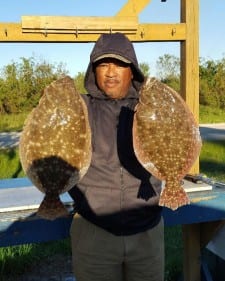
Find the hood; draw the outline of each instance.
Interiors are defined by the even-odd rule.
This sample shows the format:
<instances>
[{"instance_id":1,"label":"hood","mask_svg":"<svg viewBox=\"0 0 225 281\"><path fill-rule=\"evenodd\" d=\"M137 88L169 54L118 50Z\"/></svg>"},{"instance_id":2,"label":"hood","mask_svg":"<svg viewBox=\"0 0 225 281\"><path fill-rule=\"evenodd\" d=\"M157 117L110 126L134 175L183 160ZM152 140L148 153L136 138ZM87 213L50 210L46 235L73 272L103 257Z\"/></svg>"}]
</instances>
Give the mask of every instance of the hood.
<instances>
[{"instance_id":1,"label":"hood","mask_svg":"<svg viewBox=\"0 0 225 281\"><path fill-rule=\"evenodd\" d=\"M96 84L93 64L99 57L103 57L108 54L112 55L113 54L126 60L131 63L131 68L133 73L132 86L128 93L127 98L136 98L139 96L138 91L140 90L141 86L144 81L144 76L139 67L137 59L133 45L129 39L125 35L121 33L114 33L112 34L102 34L96 42L92 51L90 55L90 60L85 76L84 84L87 91L91 96L99 98L106 98Z\"/></svg>"}]
</instances>

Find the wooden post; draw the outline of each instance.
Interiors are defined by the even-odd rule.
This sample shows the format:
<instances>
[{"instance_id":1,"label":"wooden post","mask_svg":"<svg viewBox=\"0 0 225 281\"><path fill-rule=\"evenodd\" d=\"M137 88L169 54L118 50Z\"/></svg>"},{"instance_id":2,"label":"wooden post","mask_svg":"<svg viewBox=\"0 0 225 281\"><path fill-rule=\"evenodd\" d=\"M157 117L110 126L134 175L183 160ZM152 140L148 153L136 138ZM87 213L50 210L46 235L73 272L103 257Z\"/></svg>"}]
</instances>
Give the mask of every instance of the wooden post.
<instances>
[{"instance_id":1,"label":"wooden post","mask_svg":"<svg viewBox=\"0 0 225 281\"><path fill-rule=\"evenodd\" d=\"M183 257L183 265L184 281L201 281L200 262L201 253L200 244L200 224L192 224L190 225L184 225L182 226L183 234L184 250Z\"/></svg>"},{"instance_id":2,"label":"wooden post","mask_svg":"<svg viewBox=\"0 0 225 281\"><path fill-rule=\"evenodd\" d=\"M186 40L181 42L181 94L184 99L194 115L197 123L199 122L199 0L181 0L181 22L186 23ZM199 159L193 166L191 172L194 173L199 173Z\"/></svg>"},{"instance_id":3,"label":"wooden post","mask_svg":"<svg viewBox=\"0 0 225 281\"><path fill-rule=\"evenodd\" d=\"M125 16L136 15L140 13L151 1L152 0L128 0L116 15L118 17Z\"/></svg>"},{"instance_id":4,"label":"wooden post","mask_svg":"<svg viewBox=\"0 0 225 281\"><path fill-rule=\"evenodd\" d=\"M181 41L181 94L182 96L193 113L197 122L199 122L199 21L199 0L181 0L181 22L186 24L186 40ZM183 263L184 267L184 281L201 281L200 262L200 257L201 253L200 244L200 227L197 223L192 225L183 225L184 245ZM198 158L191 170L191 173L199 173L199 160Z\"/></svg>"}]
</instances>

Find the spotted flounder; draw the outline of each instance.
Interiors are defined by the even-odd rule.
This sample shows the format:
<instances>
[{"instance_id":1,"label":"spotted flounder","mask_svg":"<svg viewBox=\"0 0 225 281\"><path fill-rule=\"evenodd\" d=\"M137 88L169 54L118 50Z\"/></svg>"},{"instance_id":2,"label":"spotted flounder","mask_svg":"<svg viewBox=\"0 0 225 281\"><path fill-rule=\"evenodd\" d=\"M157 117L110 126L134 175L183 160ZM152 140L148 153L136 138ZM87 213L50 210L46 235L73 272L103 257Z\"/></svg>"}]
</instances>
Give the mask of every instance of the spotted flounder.
<instances>
[{"instance_id":1,"label":"spotted flounder","mask_svg":"<svg viewBox=\"0 0 225 281\"><path fill-rule=\"evenodd\" d=\"M145 82L140 92L140 99L135 109L133 128L133 141L135 154L142 165L157 178L165 182L165 185L160 195L159 205L167 207L174 210L183 205L189 204L189 199L181 184L182 179L190 169L199 155L202 144L199 129L192 113L183 99L176 91L154 78L148 78Z\"/></svg>"},{"instance_id":2,"label":"spotted flounder","mask_svg":"<svg viewBox=\"0 0 225 281\"><path fill-rule=\"evenodd\" d=\"M61 201L59 195L71 189L85 174L90 164L91 156L91 134L86 105L81 97L77 92L72 78L66 76L53 82L44 89L43 95L38 104L27 117L21 136L19 146L19 153L22 166L26 174L37 188L45 194L44 198L40 205L37 215L50 220L69 214Z\"/></svg>"}]
</instances>

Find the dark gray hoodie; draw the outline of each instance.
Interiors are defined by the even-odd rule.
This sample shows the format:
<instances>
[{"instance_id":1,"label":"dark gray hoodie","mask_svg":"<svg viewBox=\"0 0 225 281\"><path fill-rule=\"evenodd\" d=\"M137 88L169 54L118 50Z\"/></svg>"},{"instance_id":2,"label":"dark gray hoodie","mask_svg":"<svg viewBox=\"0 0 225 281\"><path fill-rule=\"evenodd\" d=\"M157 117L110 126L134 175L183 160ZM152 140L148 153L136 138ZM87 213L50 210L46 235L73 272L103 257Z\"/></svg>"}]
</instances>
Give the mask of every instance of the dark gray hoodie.
<instances>
[{"instance_id":1,"label":"dark gray hoodie","mask_svg":"<svg viewBox=\"0 0 225 281\"><path fill-rule=\"evenodd\" d=\"M138 101L139 91L144 80L144 76L138 66L137 60L133 46L126 36L120 33L113 34L102 34L96 43L90 56L90 62L87 69L85 77L85 86L89 95L82 95L87 105L92 135L92 158L90 167L85 175L79 183L69 192L75 202L77 212L86 219L95 224L116 235L129 235L144 231L156 225L159 221L161 217L161 208L158 204L160 189L160 182L150 175L140 164L136 158L134 153L132 141L132 129L134 108ZM114 54L119 55L130 61L133 74L133 81L126 97L119 100L111 99L98 88L95 81L94 62L98 57L107 54Z\"/></svg>"}]
</instances>

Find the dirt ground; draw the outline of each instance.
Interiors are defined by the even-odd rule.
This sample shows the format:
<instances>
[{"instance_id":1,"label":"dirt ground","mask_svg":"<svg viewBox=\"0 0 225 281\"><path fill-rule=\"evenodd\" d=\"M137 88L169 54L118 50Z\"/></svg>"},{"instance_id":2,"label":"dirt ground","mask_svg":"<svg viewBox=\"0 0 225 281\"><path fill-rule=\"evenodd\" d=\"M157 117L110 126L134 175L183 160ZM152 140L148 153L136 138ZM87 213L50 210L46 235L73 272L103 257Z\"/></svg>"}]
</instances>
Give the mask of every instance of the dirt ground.
<instances>
[{"instance_id":1,"label":"dirt ground","mask_svg":"<svg viewBox=\"0 0 225 281\"><path fill-rule=\"evenodd\" d=\"M53 256L48 258L31 267L22 275L15 278L15 277L11 280L7 279L2 281L76 281L73 275L72 270L71 258L70 256L60 255L55 255Z\"/></svg>"}]
</instances>

